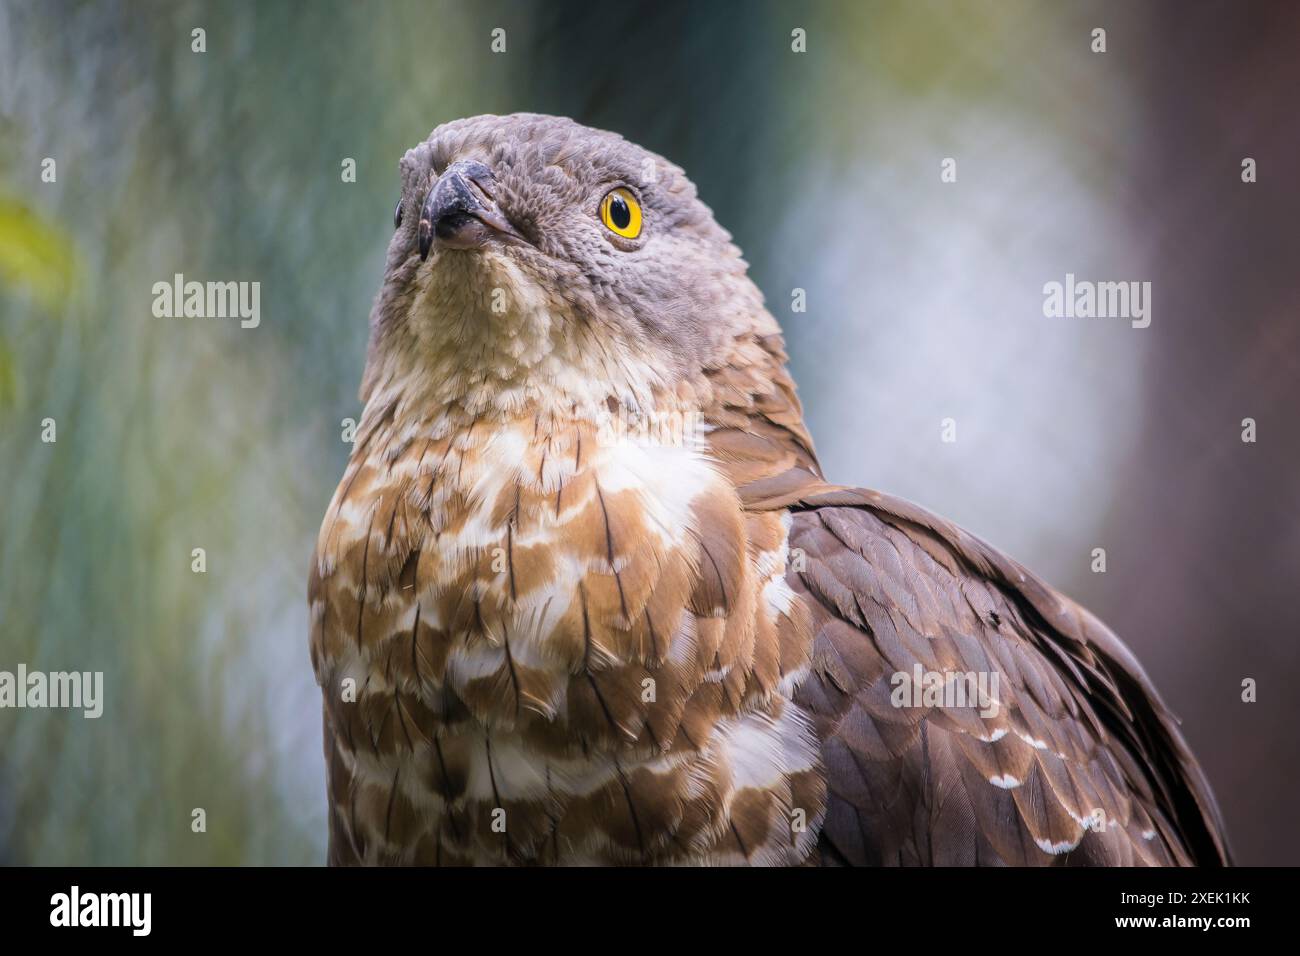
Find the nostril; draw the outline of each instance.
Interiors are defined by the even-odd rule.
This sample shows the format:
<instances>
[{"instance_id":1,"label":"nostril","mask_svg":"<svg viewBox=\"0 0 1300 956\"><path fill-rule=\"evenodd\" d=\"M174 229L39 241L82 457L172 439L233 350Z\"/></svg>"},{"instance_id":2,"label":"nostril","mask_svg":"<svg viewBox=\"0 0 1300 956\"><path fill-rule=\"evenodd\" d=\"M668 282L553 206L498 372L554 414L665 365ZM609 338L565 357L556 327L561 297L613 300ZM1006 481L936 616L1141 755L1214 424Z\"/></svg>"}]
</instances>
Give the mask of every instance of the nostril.
<instances>
[{"instance_id":1,"label":"nostril","mask_svg":"<svg viewBox=\"0 0 1300 956\"><path fill-rule=\"evenodd\" d=\"M470 193L481 203L486 206L494 203L494 196L490 190L490 186L482 182L477 177L470 175L466 175L464 180Z\"/></svg>"}]
</instances>

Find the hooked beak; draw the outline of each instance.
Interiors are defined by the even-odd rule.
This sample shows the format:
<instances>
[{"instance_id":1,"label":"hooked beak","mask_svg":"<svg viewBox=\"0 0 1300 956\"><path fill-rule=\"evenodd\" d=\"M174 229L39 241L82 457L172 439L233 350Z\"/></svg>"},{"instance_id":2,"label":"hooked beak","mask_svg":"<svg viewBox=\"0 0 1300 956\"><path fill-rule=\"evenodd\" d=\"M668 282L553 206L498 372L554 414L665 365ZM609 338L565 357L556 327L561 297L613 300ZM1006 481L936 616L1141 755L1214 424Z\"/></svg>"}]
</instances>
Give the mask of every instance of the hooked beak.
<instances>
[{"instance_id":1,"label":"hooked beak","mask_svg":"<svg viewBox=\"0 0 1300 956\"><path fill-rule=\"evenodd\" d=\"M420 257L424 262L436 239L440 248L459 249L472 249L481 247L493 236L525 240L500 210L493 196L495 177L487 166L473 159L452 163L431 187L424 201L418 225L418 242Z\"/></svg>"}]
</instances>

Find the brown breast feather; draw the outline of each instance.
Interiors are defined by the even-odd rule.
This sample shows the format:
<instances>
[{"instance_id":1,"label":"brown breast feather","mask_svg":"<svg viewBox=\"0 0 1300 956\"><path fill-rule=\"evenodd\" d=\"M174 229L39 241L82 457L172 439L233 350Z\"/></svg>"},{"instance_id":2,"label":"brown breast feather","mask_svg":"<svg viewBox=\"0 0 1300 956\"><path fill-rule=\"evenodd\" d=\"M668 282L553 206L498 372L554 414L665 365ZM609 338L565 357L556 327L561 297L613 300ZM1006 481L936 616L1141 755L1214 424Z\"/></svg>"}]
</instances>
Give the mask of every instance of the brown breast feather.
<instances>
[{"instance_id":1,"label":"brown breast feather","mask_svg":"<svg viewBox=\"0 0 1300 956\"><path fill-rule=\"evenodd\" d=\"M747 512L719 468L684 464L667 452L662 495L634 452L613 448L589 421L526 418L490 424L397 415L377 397L368 408L351 461L323 524L311 573L312 657L323 690L332 863L799 862L809 856L823 809L824 787L809 723L788 701L793 676L808 666L811 631L805 608L773 609L762 589L784 583L782 515Z\"/></svg>"}]
</instances>

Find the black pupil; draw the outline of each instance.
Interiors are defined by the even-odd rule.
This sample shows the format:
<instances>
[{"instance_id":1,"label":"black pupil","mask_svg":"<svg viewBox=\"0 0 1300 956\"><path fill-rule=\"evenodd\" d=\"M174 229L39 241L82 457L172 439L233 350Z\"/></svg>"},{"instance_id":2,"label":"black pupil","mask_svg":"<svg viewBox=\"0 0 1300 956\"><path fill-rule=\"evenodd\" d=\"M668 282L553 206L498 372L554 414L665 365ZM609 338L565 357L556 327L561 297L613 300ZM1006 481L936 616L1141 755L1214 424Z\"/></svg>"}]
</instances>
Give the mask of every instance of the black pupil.
<instances>
[{"instance_id":1,"label":"black pupil","mask_svg":"<svg viewBox=\"0 0 1300 956\"><path fill-rule=\"evenodd\" d=\"M403 214L402 201L399 199L394 211L394 227L400 227L402 220Z\"/></svg>"},{"instance_id":2,"label":"black pupil","mask_svg":"<svg viewBox=\"0 0 1300 956\"><path fill-rule=\"evenodd\" d=\"M631 221L631 212L627 202L621 197L617 196L612 199L610 206L610 214L611 220L618 229L626 229L629 225Z\"/></svg>"}]
</instances>

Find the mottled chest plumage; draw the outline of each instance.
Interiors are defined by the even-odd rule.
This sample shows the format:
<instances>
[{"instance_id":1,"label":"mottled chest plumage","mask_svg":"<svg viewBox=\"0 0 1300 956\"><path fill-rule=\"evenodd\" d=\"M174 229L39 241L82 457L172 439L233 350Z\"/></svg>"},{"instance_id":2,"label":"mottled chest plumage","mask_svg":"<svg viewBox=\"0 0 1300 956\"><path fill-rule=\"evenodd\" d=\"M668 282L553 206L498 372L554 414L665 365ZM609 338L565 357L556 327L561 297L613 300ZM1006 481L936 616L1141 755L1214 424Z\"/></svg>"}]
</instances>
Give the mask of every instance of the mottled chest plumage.
<instances>
[{"instance_id":1,"label":"mottled chest plumage","mask_svg":"<svg viewBox=\"0 0 1300 956\"><path fill-rule=\"evenodd\" d=\"M313 656L324 691L337 859L414 862L667 862L696 859L796 862L806 853L822 801L811 734L787 696L808 665L809 630L785 582L785 528L777 514L748 515L696 436L631 434L608 423L527 419L463 422L449 417L404 424L380 410L364 424L356 451L322 528L312 580Z\"/></svg>"}]
</instances>

